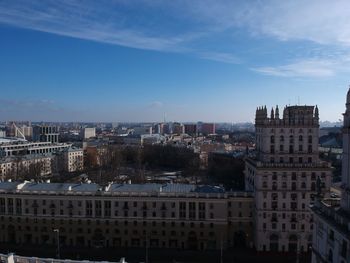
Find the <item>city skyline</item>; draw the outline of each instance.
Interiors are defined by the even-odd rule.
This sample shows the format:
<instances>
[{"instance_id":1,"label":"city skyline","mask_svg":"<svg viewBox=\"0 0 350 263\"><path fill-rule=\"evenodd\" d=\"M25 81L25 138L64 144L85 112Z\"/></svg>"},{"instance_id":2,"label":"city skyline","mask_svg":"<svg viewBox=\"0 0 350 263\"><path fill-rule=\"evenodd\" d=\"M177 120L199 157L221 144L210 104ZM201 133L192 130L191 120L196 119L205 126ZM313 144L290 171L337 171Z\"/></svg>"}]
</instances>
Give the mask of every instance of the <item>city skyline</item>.
<instances>
[{"instance_id":1,"label":"city skyline","mask_svg":"<svg viewBox=\"0 0 350 263\"><path fill-rule=\"evenodd\" d=\"M163 120L187 122L201 120L207 122L253 122L256 107L266 104L269 109L277 103L281 109L286 105L319 105L321 121L337 121L341 118L344 102L343 95L348 89L350 30L348 16L350 5L347 1L338 1L336 5L326 1L295 1L291 2L271 1L263 2L253 1L248 4L243 1L178 1L170 3L163 1L107 1L97 5L94 1L81 2L69 0L58 3L34 1L4 1L0 2L1 64L0 86L2 90L0 120L135 122L158 122Z\"/></svg>"}]
</instances>

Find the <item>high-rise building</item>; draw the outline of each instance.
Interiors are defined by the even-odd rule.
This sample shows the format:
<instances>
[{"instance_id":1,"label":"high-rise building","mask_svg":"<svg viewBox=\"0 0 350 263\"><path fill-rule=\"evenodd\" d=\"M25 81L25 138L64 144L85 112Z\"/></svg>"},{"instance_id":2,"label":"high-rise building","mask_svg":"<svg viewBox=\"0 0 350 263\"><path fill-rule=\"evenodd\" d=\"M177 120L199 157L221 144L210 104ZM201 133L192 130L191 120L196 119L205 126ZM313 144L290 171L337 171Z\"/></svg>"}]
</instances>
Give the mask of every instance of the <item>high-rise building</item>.
<instances>
[{"instance_id":1,"label":"high-rise building","mask_svg":"<svg viewBox=\"0 0 350 263\"><path fill-rule=\"evenodd\" d=\"M201 123L200 128L200 132L204 135L215 134L215 124L213 123Z\"/></svg>"},{"instance_id":2,"label":"high-rise building","mask_svg":"<svg viewBox=\"0 0 350 263\"><path fill-rule=\"evenodd\" d=\"M92 127L94 128L86 128L88 127L84 128L81 131L81 137L84 139L88 139L94 137L96 137L96 128Z\"/></svg>"},{"instance_id":3,"label":"high-rise building","mask_svg":"<svg viewBox=\"0 0 350 263\"><path fill-rule=\"evenodd\" d=\"M184 134L185 132L185 128L183 124L179 123L173 123L173 134Z\"/></svg>"},{"instance_id":4,"label":"high-rise building","mask_svg":"<svg viewBox=\"0 0 350 263\"><path fill-rule=\"evenodd\" d=\"M195 135L197 132L197 125L195 124L187 124L183 125L185 126L185 133L191 135Z\"/></svg>"},{"instance_id":5,"label":"high-rise building","mask_svg":"<svg viewBox=\"0 0 350 263\"><path fill-rule=\"evenodd\" d=\"M346 111L344 114L343 141L342 175L342 195L340 200L326 198L320 195L318 197L314 207L312 208L314 212L314 219L313 246L312 263L328 262L337 263L343 263L350 262L350 88L347 94Z\"/></svg>"},{"instance_id":6,"label":"high-rise building","mask_svg":"<svg viewBox=\"0 0 350 263\"><path fill-rule=\"evenodd\" d=\"M258 251L277 251L304 252L311 249L313 220L313 216L309 206L313 201L316 193L316 182L320 179L323 183L322 192L328 192L332 172L330 164L320 160L318 154L318 144L319 114L317 106L289 106L284 109L282 118L280 118L278 107L272 110L269 118L266 106L257 109L255 122L256 134L256 149L257 153L255 158L247 158L245 174L246 190L253 191L255 200L254 221L254 238L255 246Z\"/></svg>"},{"instance_id":7,"label":"high-rise building","mask_svg":"<svg viewBox=\"0 0 350 263\"><path fill-rule=\"evenodd\" d=\"M59 141L58 137L59 138L58 128L56 126L52 126L42 125L40 126L34 126L33 131L33 139L34 141L47 142L57 143Z\"/></svg>"}]
</instances>

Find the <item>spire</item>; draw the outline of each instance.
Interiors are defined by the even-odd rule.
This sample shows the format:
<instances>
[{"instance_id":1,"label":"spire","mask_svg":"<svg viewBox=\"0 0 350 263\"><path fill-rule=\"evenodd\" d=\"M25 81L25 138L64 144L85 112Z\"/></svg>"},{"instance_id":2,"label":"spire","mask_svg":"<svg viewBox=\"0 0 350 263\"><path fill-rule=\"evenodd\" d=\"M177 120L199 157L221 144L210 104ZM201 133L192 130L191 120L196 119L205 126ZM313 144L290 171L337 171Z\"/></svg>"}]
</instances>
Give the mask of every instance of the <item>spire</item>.
<instances>
[{"instance_id":1,"label":"spire","mask_svg":"<svg viewBox=\"0 0 350 263\"><path fill-rule=\"evenodd\" d=\"M276 105L275 116L276 119L279 119L279 110L278 105Z\"/></svg>"},{"instance_id":2,"label":"spire","mask_svg":"<svg viewBox=\"0 0 350 263\"><path fill-rule=\"evenodd\" d=\"M274 114L274 110L272 106L271 113L271 119L274 119L275 118Z\"/></svg>"},{"instance_id":3,"label":"spire","mask_svg":"<svg viewBox=\"0 0 350 263\"><path fill-rule=\"evenodd\" d=\"M347 93L346 108L346 112L350 112L350 86L349 84L349 89Z\"/></svg>"},{"instance_id":4,"label":"spire","mask_svg":"<svg viewBox=\"0 0 350 263\"><path fill-rule=\"evenodd\" d=\"M319 112L318 107L316 104L315 113L315 118L318 119L319 119Z\"/></svg>"}]
</instances>

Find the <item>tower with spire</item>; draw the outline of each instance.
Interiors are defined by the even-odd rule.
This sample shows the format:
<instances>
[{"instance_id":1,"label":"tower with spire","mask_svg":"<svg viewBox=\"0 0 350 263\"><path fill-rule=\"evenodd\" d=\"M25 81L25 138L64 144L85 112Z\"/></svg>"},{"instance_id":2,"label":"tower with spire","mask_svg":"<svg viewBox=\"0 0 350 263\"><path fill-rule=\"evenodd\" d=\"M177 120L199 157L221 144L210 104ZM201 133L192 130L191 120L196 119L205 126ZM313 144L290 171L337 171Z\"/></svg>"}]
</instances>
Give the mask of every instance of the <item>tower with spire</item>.
<instances>
[{"instance_id":1,"label":"tower with spire","mask_svg":"<svg viewBox=\"0 0 350 263\"><path fill-rule=\"evenodd\" d=\"M318 145L319 121L319 110L317 106L285 106L281 115L277 104L268 114L267 106L261 106L256 109L255 125L256 135L256 157L246 159L245 182L246 190L254 192L255 209L253 214L255 223L254 230L254 238L255 246L258 251L301 252L306 252L311 248L312 234L312 224L313 216L308 205L313 202L317 191L317 178L323 187L319 191L325 196L330 186L332 170L330 164L322 162L319 158Z\"/></svg>"},{"instance_id":2,"label":"tower with spire","mask_svg":"<svg viewBox=\"0 0 350 263\"><path fill-rule=\"evenodd\" d=\"M343 139L342 173L342 180L341 185L342 195L339 203L339 198L321 198L319 197L312 209L314 213L314 226L312 250L312 263L325 262L341 263L350 262L350 167L350 86L346 100L346 109L344 114ZM318 117L318 108L315 112L315 117Z\"/></svg>"}]
</instances>

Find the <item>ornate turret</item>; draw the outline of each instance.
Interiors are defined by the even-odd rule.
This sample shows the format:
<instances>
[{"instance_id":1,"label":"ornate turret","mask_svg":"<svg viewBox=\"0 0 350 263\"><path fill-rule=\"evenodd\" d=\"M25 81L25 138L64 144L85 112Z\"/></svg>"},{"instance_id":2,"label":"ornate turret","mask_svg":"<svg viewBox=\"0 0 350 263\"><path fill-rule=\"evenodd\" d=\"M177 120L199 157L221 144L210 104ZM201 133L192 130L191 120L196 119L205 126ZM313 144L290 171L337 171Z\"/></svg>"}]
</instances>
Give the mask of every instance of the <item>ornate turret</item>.
<instances>
[{"instance_id":1,"label":"ornate turret","mask_svg":"<svg viewBox=\"0 0 350 263\"><path fill-rule=\"evenodd\" d=\"M273 119L275 118L273 106L271 110L271 114L270 118Z\"/></svg>"},{"instance_id":2,"label":"ornate turret","mask_svg":"<svg viewBox=\"0 0 350 263\"><path fill-rule=\"evenodd\" d=\"M315 119L319 120L319 112L318 107L316 104L315 111L314 115Z\"/></svg>"},{"instance_id":3,"label":"ornate turret","mask_svg":"<svg viewBox=\"0 0 350 263\"><path fill-rule=\"evenodd\" d=\"M278 105L276 105L275 118L278 119L279 119L279 110Z\"/></svg>"}]
</instances>

